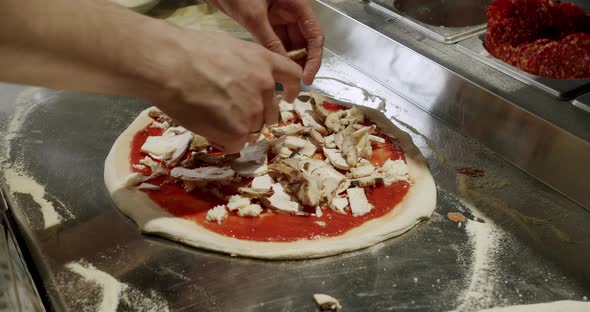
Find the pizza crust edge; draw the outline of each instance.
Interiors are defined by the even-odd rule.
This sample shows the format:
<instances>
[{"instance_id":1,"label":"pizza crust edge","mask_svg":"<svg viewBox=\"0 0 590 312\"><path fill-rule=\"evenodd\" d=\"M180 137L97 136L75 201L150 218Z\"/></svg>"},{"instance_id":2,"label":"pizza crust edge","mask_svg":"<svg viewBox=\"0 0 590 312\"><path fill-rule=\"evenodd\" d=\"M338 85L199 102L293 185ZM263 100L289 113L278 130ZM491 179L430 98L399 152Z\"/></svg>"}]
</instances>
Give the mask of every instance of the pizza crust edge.
<instances>
[{"instance_id":1,"label":"pizza crust edge","mask_svg":"<svg viewBox=\"0 0 590 312\"><path fill-rule=\"evenodd\" d=\"M129 160L132 140L136 133L148 126L153 121L147 114L156 107L145 109L118 138L113 145L105 161L104 176L106 186L117 208L136 223L142 232L157 235L198 248L239 256L263 259L306 259L323 257L366 248L410 230L413 226L431 216L436 206L436 188L425 159L408 134L396 127L381 113L373 109L357 105L385 134L395 137L399 142L406 155L406 160L413 183L403 200L389 213L381 217L370 220L340 236L290 242L266 242L243 240L222 235L209 230L192 221L176 217L166 212L150 199L147 194L135 188L127 186L127 178L131 172ZM339 103L348 106L351 104Z\"/></svg>"}]
</instances>

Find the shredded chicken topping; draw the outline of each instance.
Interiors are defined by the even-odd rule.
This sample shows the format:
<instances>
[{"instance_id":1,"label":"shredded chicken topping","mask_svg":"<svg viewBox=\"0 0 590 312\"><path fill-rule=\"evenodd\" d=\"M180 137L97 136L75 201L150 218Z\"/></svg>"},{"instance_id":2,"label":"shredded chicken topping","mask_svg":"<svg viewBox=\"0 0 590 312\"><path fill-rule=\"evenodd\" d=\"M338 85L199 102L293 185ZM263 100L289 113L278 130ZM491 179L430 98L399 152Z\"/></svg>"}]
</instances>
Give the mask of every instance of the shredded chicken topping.
<instances>
[{"instance_id":1,"label":"shredded chicken topping","mask_svg":"<svg viewBox=\"0 0 590 312\"><path fill-rule=\"evenodd\" d=\"M227 201L226 205L216 206L207 214L206 221L222 223L229 211L243 217L256 217L267 209L274 212L297 215L311 215L303 210L305 206L315 208L313 215L321 218L323 209L328 209L355 217L366 214L374 208L367 200L365 188L402 181L411 182L406 162L402 160L387 160L382 167L376 167L371 162L374 144L386 143L385 139L377 134L375 125L367 125L362 111L356 107L333 111L324 106L325 98L314 91L304 92L292 103L279 100L281 123L265 128L258 141L248 145L237 155L211 154L212 149L205 138L176 125L172 119L155 109L148 115L155 120L150 126L164 129L163 136L149 136L140 150L149 156L133 166L144 165L149 166L152 172L151 176L129 178L130 184L141 183L139 190L159 191L159 187L144 182L155 176L165 174L162 164L171 169L168 174L181 183L187 192L197 190L214 195ZM235 190L233 194L224 194L221 190L233 185ZM251 180L245 186L243 179Z\"/></svg>"}]
</instances>

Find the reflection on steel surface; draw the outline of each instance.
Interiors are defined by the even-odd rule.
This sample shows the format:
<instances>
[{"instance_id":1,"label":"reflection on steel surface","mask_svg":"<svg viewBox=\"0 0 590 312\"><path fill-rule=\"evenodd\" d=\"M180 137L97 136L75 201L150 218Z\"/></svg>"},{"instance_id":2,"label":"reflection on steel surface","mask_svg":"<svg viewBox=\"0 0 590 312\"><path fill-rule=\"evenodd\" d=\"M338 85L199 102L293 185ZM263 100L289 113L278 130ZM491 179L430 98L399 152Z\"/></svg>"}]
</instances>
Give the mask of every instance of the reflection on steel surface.
<instances>
[{"instance_id":1,"label":"reflection on steel surface","mask_svg":"<svg viewBox=\"0 0 590 312\"><path fill-rule=\"evenodd\" d=\"M485 29L487 6L492 0L462 0L456 1L434 0L372 0L371 6L386 14L399 20L418 31L438 41L449 44L457 42L481 32Z\"/></svg>"},{"instance_id":2,"label":"reflection on steel surface","mask_svg":"<svg viewBox=\"0 0 590 312\"><path fill-rule=\"evenodd\" d=\"M16 243L11 227L6 216L7 211L4 212L3 195L0 189L0 288L0 312L15 312L44 311L40 298L33 284L23 258Z\"/></svg>"},{"instance_id":3,"label":"reflection on steel surface","mask_svg":"<svg viewBox=\"0 0 590 312\"><path fill-rule=\"evenodd\" d=\"M486 15L487 7L490 1L481 1L465 0L461 1L429 0L389 0L393 7L403 14L422 22L433 26L448 27L460 27L473 26L485 24L487 20Z\"/></svg>"},{"instance_id":4,"label":"reflection on steel surface","mask_svg":"<svg viewBox=\"0 0 590 312\"><path fill-rule=\"evenodd\" d=\"M587 94L582 96L574 100L572 103L575 106L590 114L590 93Z\"/></svg>"},{"instance_id":5,"label":"reflection on steel surface","mask_svg":"<svg viewBox=\"0 0 590 312\"><path fill-rule=\"evenodd\" d=\"M466 54L474 58L483 63L509 75L514 78L519 80L526 84L539 89L549 94L554 97L561 99L570 99L590 89L590 79L581 79L571 80L544 78L527 73L499 59L488 53L484 45L485 38L484 34L479 36L470 38L461 42L456 46L457 50Z\"/></svg>"},{"instance_id":6,"label":"reflection on steel surface","mask_svg":"<svg viewBox=\"0 0 590 312\"><path fill-rule=\"evenodd\" d=\"M590 176L590 166L563 166L563 164L584 164L590 161L590 142L544 120L459 76L402 45L373 31L361 24L353 22L343 15L336 15L324 5L315 5L324 27L328 31L326 45L332 52L418 105L440 118L453 127L485 144L506 159L540 180L568 196L590 210L590 196L587 185L579 182ZM354 44L363 41L362 45Z\"/></svg>"}]
</instances>

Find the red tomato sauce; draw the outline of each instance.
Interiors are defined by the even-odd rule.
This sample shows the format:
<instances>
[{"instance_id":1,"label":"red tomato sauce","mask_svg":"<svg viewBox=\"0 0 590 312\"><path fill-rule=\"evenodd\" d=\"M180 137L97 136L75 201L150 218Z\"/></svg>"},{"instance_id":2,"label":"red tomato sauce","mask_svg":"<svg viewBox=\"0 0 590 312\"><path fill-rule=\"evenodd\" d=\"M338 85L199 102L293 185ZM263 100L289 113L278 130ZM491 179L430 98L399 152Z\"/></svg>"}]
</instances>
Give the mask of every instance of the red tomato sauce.
<instances>
[{"instance_id":1,"label":"red tomato sauce","mask_svg":"<svg viewBox=\"0 0 590 312\"><path fill-rule=\"evenodd\" d=\"M340 105L324 101L322 104L325 109L330 112L334 112L347 109L345 106Z\"/></svg>"},{"instance_id":2,"label":"red tomato sauce","mask_svg":"<svg viewBox=\"0 0 590 312\"><path fill-rule=\"evenodd\" d=\"M207 211L217 205L222 205L227 203L209 195L194 191L189 193L184 190L180 182L173 182L167 177L162 176L149 181L149 183L160 185L161 189L157 191L145 191L153 201L160 205L163 209L175 216L191 220L204 227L214 232L227 236L245 240L260 241L289 242L304 239L314 239L338 236L368 221L382 216L392 211L395 206L401 202L408 191L410 185L404 181L397 182L387 186L383 185L365 189L368 200L374 207L370 212L362 216L353 217L349 211L345 214L337 213L326 207L321 217L309 216L297 216L280 213L265 209L259 217L241 217L233 212L228 212L228 216L219 224L215 222L209 222L205 220ZM386 143L373 143L373 155L371 161L375 166L380 166L388 159L406 159L402 149L389 137L380 133L375 134L386 139ZM138 132L133 139L132 148L130 157L131 165L136 164L147 155L139 150L149 135L161 135L162 129L148 127L143 131ZM131 166L132 171L150 175L150 168L140 170ZM332 104L330 109L339 110L340 106ZM325 222L325 226L317 225L318 221ZM315 209L304 209L309 212Z\"/></svg>"}]
</instances>

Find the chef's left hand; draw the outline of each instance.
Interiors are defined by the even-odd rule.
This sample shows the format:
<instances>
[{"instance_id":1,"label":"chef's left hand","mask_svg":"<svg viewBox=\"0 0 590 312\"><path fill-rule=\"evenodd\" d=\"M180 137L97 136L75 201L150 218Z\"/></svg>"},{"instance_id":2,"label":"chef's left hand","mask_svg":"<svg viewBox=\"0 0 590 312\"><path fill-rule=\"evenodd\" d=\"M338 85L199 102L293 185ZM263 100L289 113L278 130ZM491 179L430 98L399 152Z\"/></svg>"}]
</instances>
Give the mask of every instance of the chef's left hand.
<instances>
[{"instance_id":1,"label":"chef's left hand","mask_svg":"<svg viewBox=\"0 0 590 312\"><path fill-rule=\"evenodd\" d=\"M305 62L303 74L303 82L310 86L321 65L324 37L318 21L314 15L307 0L209 0L209 2L239 23L255 36L259 43L272 51L284 55L289 51L303 48L307 48L307 58Z\"/></svg>"}]
</instances>

